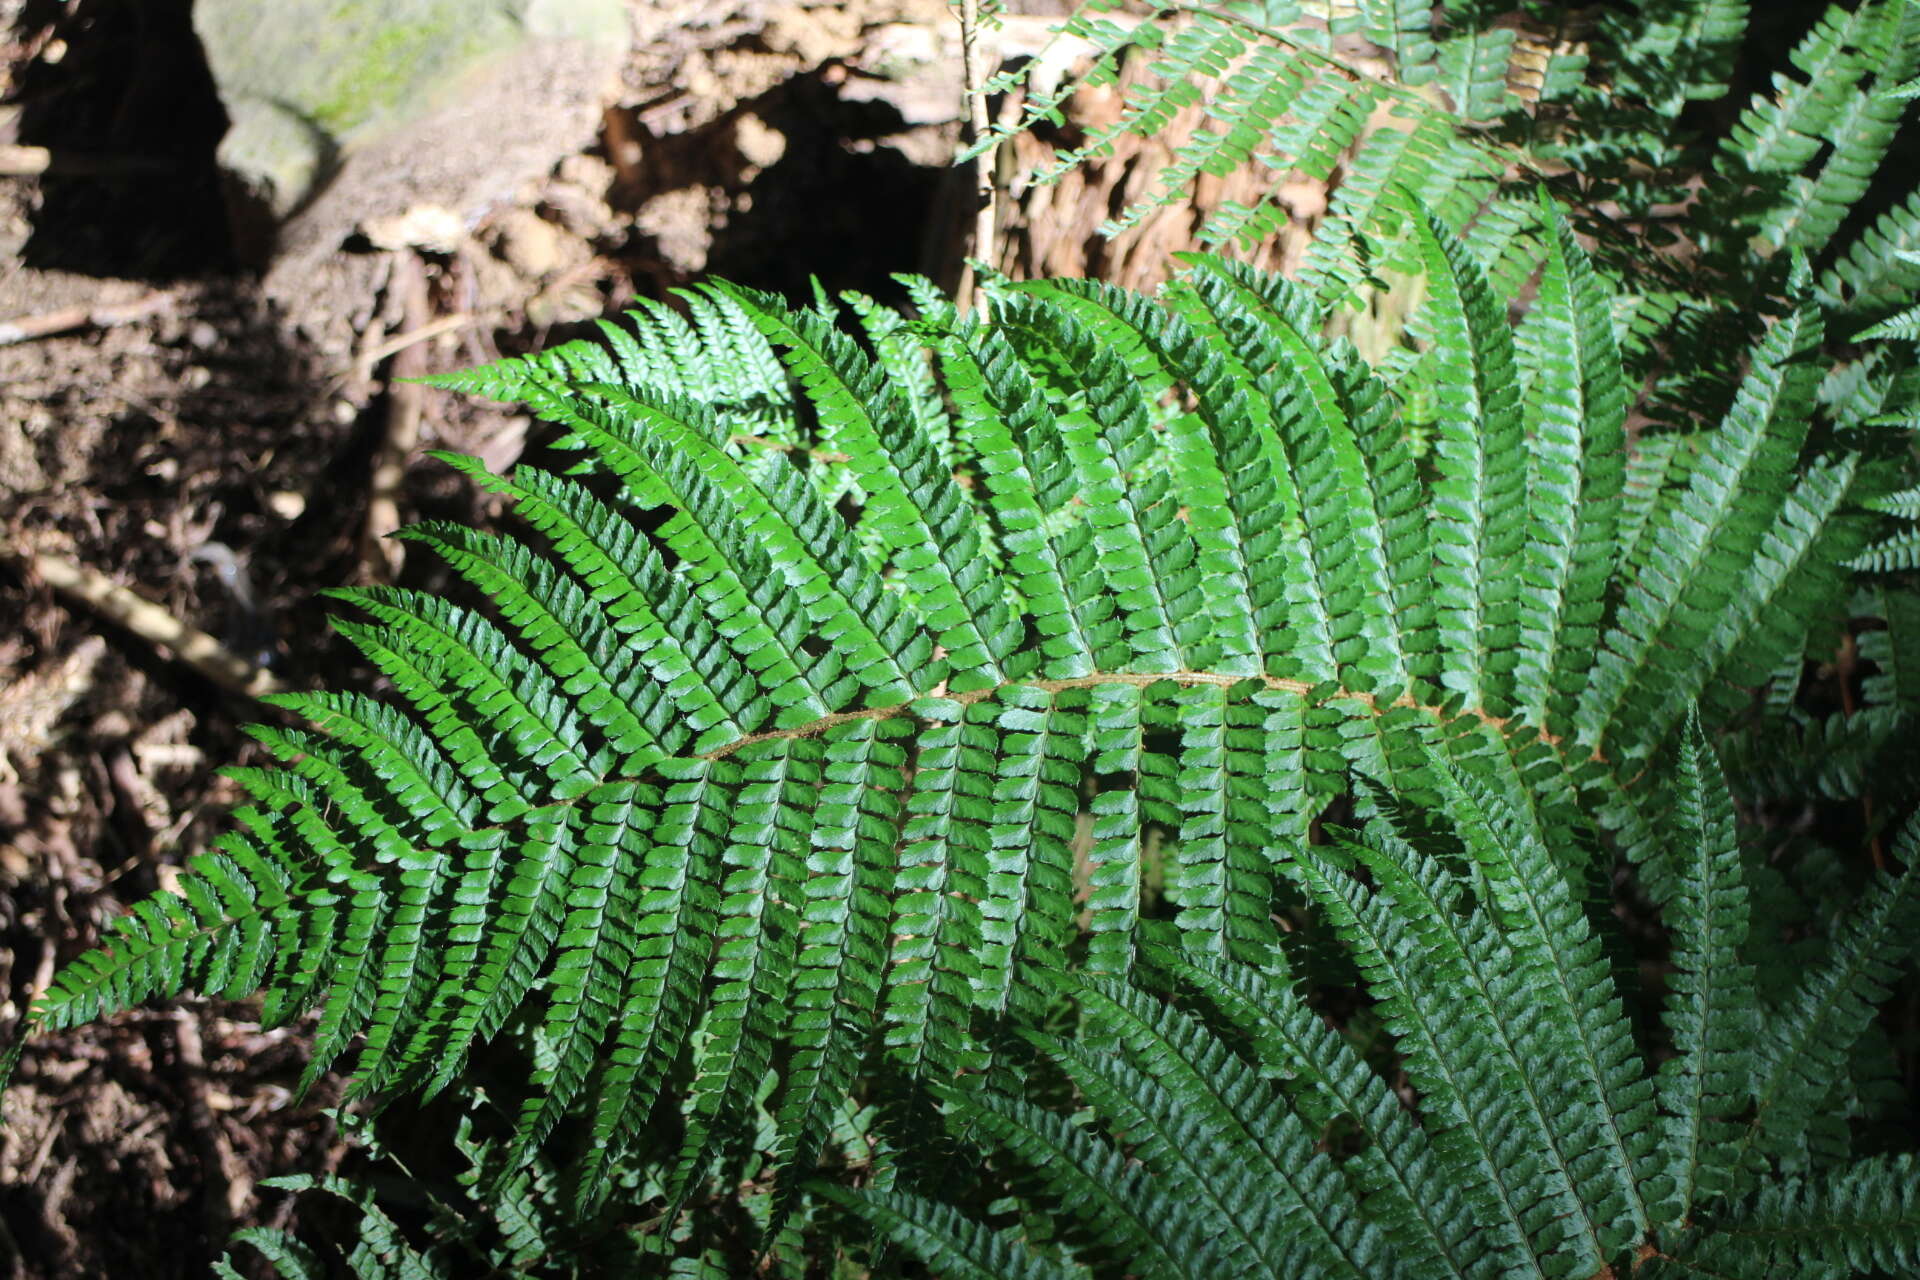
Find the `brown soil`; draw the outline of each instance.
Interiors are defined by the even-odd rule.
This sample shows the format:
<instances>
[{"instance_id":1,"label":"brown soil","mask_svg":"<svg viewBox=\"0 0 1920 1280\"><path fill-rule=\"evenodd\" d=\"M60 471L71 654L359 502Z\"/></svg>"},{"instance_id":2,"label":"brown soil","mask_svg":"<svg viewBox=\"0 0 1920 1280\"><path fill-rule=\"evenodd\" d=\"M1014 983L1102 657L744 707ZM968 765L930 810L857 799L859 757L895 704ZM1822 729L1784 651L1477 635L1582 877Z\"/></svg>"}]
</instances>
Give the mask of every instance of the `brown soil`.
<instances>
[{"instance_id":1,"label":"brown soil","mask_svg":"<svg viewBox=\"0 0 1920 1280\"><path fill-rule=\"evenodd\" d=\"M0 322L132 302L141 318L0 345L0 1036L8 1036L56 968L96 942L108 921L160 887L223 826L238 789L215 770L261 757L242 726L276 713L203 677L160 646L53 591L26 563L48 553L96 570L296 687L367 687L370 676L326 629L320 591L387 572L365 541L375 465L395 418L388 382L397 362L437 372L574 335L590 319L712 273L803 296L813 273L828 287L888 292L893 271L955 272L961 218L944 216L954 113L925 108L947 90L870 74L876 39L906 23L948 22L941 0L865 0L811 7L752 0L634 0L635 44L599 133L452 245L383 251L360 239L323 254L292 291L241 270L211 154L225 123L189 24L189 0L0 0L0 144L132 159L124 172L0 176ZM233 1227L290 1224L293 1202L255 1184L271 1174L330 1170L348 1154L324 1111L338 1096L331 1082L296 1098L306 1028L257 1031L254 1007L190 1000L33 1041L5 1101L0 1136L0 1278L201 1276ZM512 409L426 394L417 446L466 450L504 467L521 452L529 422ZM399 518L490 519L485 502L412 450L396 495ZM447 327L397 360L379 348L425 321ZM415 556L400 571L406 585L435 586L433 568ZM405 286L425 282L425 312Z\"/></svg>"}]
</instances>

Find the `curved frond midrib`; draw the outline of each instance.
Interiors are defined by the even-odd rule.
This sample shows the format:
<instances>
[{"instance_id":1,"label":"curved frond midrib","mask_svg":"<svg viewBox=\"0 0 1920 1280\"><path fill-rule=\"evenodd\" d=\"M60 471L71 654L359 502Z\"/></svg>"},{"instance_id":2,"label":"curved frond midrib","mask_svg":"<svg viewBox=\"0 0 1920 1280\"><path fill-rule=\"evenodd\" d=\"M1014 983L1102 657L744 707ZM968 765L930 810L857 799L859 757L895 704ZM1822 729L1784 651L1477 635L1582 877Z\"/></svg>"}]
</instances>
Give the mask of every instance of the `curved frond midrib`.
<instances>
[{"instance_id":1,"label":"curved frond midrib","mask_svg":"<svg viewBox=\"0 0 1920 1280\"><path fill-rule=\"evenodd\" d=\"M1113 686L1149 687L1162 682L1180 686L1215 686L1227 688L1252 683L1272 691L1291 693L1322 705L1346 701L1376 714L1407 708L1431 717L1437 725L1472 720L1500 732L1516 721L1477 710L1459 711L1440 704L1424 703L1407 694L1384 702L1378 695L1362 690L1337 689L1327 692L1322 685L1291 678L1206 671L1172 671L1168 672L1097 672L1077 677L1020 679L960 692L948 692L940 685L922 697L964 707L992 699L1012 688L1026 688L1045 693ZM762 741L818 736L839 725L856 721L914 717L922 699L909 702L838 712L801 725L753 733L698 755L703 759L720 759ZM1562 747L1564 739L1540 732L1536 739L1554 748ZM1605 756L1597 752L1583 758L1606 764Z\"/></svg>"}]
</instances>

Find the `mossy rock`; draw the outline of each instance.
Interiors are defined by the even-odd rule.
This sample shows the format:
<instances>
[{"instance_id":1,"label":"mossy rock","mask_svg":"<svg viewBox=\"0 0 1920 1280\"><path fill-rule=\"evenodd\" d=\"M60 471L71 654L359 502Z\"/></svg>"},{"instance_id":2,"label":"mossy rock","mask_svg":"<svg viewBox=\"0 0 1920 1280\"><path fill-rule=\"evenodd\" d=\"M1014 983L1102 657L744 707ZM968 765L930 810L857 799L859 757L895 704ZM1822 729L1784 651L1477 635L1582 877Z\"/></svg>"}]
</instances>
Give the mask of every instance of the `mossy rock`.
<instances>
[{"instance_id":1,"label":"mossy rock","mask_svg":"<svg viewBox=\"0 0 1920 1280\"><path fill-rule=\"evenodd\" d=\"M231 126L220 148L221 164L276 218L284 218L310 198L342 153L442 107L475 84L486 67L544 41L584 42L614 50L624 49L629 30L622 0L279 0L265 16L256 0L198 0L193 20Z\"/></svg>"}]
</instances>

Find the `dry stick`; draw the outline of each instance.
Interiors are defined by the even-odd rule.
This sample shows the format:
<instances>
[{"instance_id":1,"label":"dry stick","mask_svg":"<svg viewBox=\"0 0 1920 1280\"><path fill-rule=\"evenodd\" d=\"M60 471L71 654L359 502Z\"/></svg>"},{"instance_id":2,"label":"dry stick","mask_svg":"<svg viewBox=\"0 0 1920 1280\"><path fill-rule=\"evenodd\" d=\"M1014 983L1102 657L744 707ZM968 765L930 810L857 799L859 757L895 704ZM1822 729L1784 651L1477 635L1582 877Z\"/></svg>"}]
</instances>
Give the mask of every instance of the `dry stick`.
<instances>
[{"instance_id":1,"label":"dry stick","mask_svg":"<svg viewBox=\"0 0 1920 1280\"><path fill-rule=\"evenodd\" d=\"M56 152L44 147L17 145L0 145L0 176L34 176L45 174L109 176L159 172L173 167L168 161L150 156Z\"/></svg>"},{"instance_id":2,"label":"dry stick","mask_svg":"<svg viewBox=\"0 0 1920 1280\"><path fill-rule=\"evenodd\" d=\"M481 320L471 311L456 311L451 315L445 315L383 342L363 355L354 355L353 360L371 376L373 367L391 355L397 355L409 347L468 326Z\"/></svg>"},{"instance_id":3,"label":"dry stick","mask_svg":"<svg viewBox=\"0 0 1920 1280\"><path fill-rule=\"evenodd\" d=\"M115 583L96 570L52 554L0 549L0 557L13 561L63 595L84 604L102 616L143 639L171 650L176 658L226 689L255 698L282 691L285 687L266 670L231 651L217 639L177 619L164 608Z\"/></svg>"},{"instance_id":4,"label":"dry stick","mask_svg":"<svg viewBox=\"0 0 1920 1280\"><path fill-rule=\"evenodd\" d=\"M988 136L989 126L980 41L979 0L960 0L964 90L970 141L976 143ZM991 269L997 261L997 147L987 146L974 159L976 209L971 241L972 257ZM975 310L983 321L986 317L985 296L975 297L978 291L975 270L969 263L964 265L956 301L960 311Z\"/></svg>"},{"instance_id":5,"label":"dry stick","mask_svg":"<svg viewBox=\"0 0 1920 1280\"><path fill-rule=\"evenodd\" d=\"M53 336L88 327L102 328L144 320L168 311L174 303L174 295L165 291L156 291L127 302L95 305L78 305L0 322L0 346Z\"/></svg>"},{"instance_id":6,"label":"dry stick","mask_svg":"<svg viewBox=\"0 0 1920 1280\"><path fill-rule=\"evenodd\" d=\"M469 312L457 312L436 319L426 324L387 340L354 358L354 363L361 377L370 379L373 367L417 344L476 323L481 318Z\"/></svg>"},{"instance_id":7,"label":"dry stick","mask_svg":"<svg viewBox=\"0 0 1920 1280\"><path fill-rule=\"evenodd\" d=\"M375 578L391 581L398 577L404 562L404 545L388 536L401 527L400 504L407 464L418 447L426 388L411 380L427 373L426 349L416 340L395 350L388 380L389 409L386 430L374 462L362 546L362 560ZM406 331L413 334L428 326L430 305L424 266L415 254L403 250L395 260L393 278L401 293Z\"/></svg>"}]
</instances>

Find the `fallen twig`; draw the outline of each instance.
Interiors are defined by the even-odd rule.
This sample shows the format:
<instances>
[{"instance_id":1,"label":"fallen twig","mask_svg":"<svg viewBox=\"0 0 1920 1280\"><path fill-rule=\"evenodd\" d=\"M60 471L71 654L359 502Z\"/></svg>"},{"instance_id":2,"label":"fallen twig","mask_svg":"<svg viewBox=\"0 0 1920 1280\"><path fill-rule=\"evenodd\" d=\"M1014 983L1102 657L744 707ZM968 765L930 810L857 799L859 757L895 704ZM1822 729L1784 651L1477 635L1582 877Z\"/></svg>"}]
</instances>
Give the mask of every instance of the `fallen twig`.
<instances>
[{"instance_id":1,"label":"fallen twig","mask_svg":"<svg viewBox=\"0 0 1920 1280\"><path fill-rule=\"evenodd\" d=\"M354 357L357 374L363 378L370 378L375 365L420 343L476 323L481 318L469 312L460 312L440 317L385 341Z\"/></svg>"},{"instance_id":2,"label":"fallen twig","mask_svg":"<svg viewBox=\"0 0 1920 1280\"><path fill-rule=\"evenodd\" d=\"M111 581L101 572L53 554L0 548L0 557L12 561L65 596L88 606L101 616L145 640L169 649L177 659L226 689L255 698L282 691L286 687L262 667L233 652L215 638L175 618L168 610Z\"/></svg>"},{"instance_id":3,"label":"fallen twig","mask_svg":"<svg viewBox=\"0 0 1920 1280\"><path fill-rule=\"evenodd\" d=\"M157 157L120 154L94 154L53 151L45 146L0 145L0 176L34 176L45 174L106 176L157 172L171 168L170 163Z\"/></svg>"},{"instance_id":4,"label":"fallen twig","mask_svg":"<svg viewBox=\"0 0 1920 1280\"><path fill-rule=\"evenodd\" d=\"M398 577L404 562L404 544L387 536L401 527L400 502L407 464L418 447L426 388L411 380L427 373L426 349L415 339L396 349L390 369L386 431L375 456L362 544L362 559L374 575L389 581ZM402 296L405 330L401 338L417 333L430 325L430 305L425 270L417 255L404 250L396 256L393 279Z\"/></svg>"},{"instance_id":5,"label":"fallen twig","mask_svg":"<svg viewBox=\"0 0 1920 1280\"><path fill-rule=\"evenodd\" d=\"M163 313L171 308L175 300L171 292L157 291L127 302L93 305L78 305L0 322L0 345L18 343L56 335L87 327L101 328L140 321Z\"/></svg>"}]
</instances>

